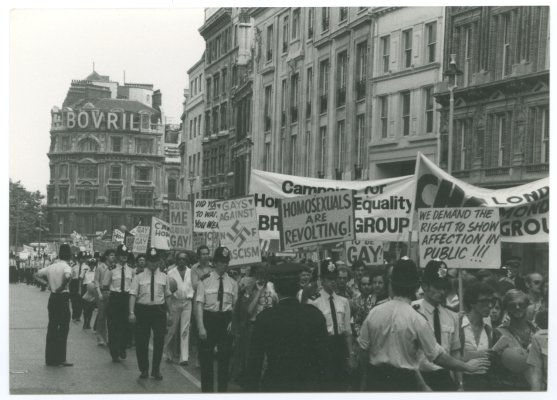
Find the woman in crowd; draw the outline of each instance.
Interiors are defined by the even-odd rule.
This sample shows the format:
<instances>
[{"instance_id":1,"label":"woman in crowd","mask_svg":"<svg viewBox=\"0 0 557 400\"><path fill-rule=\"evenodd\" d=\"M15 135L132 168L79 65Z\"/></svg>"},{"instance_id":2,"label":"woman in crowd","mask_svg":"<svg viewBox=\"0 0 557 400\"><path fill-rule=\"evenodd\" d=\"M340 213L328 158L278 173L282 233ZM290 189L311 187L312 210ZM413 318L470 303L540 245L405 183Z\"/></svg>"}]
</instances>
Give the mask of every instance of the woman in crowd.
<instances>
[{"instance_id":1,"label":"woman in crowd","mask_svg":"<svg viewBox=\"0 0 557 400\"><path fill-rule=\"evenodd\" d=\"M497 293L496 294L495 292L493 305L492 305L490 314L491 326L494 328L498 327L502 322L504 318L504 313L501 296L500 298Z\"/></svg>"}]
</instances>

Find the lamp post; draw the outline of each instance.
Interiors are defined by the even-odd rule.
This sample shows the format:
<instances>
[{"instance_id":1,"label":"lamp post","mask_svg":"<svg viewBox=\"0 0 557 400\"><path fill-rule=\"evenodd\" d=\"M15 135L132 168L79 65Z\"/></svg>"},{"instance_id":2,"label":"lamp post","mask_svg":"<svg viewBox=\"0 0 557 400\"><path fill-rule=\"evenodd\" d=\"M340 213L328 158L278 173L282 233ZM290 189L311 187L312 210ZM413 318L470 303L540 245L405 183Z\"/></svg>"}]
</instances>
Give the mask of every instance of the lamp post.
<instances>
[{"instance_id":1,"label":"lamp post","mask_svg":"<svg viewBox=\"0 0 557 400\"><path fill-rule=\"evenodd\" d=\"M192 203L192 205L194 200L193 193L193 186L197 178L197 177L192 174L194 173L190 173L188 180L190 187L190 200Z\"/></svg>"},{"instance_id":2,"label":"lamp post","mask_svg":"<svg viewBox=\"0 0 557 400\"><path fill-rule=\"evenodd\" d=\"M450 61L448 70L444 72L444 75L448 77L449 81L449 86L448 88L450 97L449 104L449 115L448 138L448 149L447 172L452 175L453 147L453 133L454 111L454 91L457 87L457 76L462 75L462 71L458 70L456 63L456 54L450 54Z\"/></svg>"},{"instance_id":3,"label":"lamp post","mask_svg":"<svg viewBox=\"0 0 557 400\"><path fill-rule=\"evenodd\" d=\"M63 220L60 220L59 223L59 229L60 243L62 243L62 238L63 224Z\"/></svg>"},{"instance_id":4,"label":"lamp post","mask_svg":"<svg viewBox=\"0 0 557 400\"><path fill-rule=\"evenodd\" d=\"M37 215L38 216L39 224L38 230L39 234L38 244L39 244L38 249L39 259L39 263L41 259L41 241L42 225L42 221L44 214L42 211L39 211Z\"/></svg>"}]
</instances>

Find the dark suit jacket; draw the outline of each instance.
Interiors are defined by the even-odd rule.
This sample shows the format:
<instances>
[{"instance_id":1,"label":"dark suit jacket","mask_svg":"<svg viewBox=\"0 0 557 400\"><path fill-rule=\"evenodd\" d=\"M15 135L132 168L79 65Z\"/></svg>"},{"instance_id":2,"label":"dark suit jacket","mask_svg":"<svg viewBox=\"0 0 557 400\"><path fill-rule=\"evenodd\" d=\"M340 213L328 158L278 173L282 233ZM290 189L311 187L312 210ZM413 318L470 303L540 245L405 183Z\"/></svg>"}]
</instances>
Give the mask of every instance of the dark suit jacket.
<instances>
[{"instance_id":1,"label":"dark suit jacket","mask_svg":"<svg viewBox=\"0 0 557 400\"><path fill-rule=\"evenodd\" d=\"M327 373L330 360L327 348L327 332L325 319L321 312L313 306L305 304L300 304L295 298L284 298L277 305L261 312L257 317L255 324L249 352L247 373L249 390L268 392L289 392L322 391L327 380ZM264 356L268 359L266 370L262 372Z\"/></svg>"}]
</instances>

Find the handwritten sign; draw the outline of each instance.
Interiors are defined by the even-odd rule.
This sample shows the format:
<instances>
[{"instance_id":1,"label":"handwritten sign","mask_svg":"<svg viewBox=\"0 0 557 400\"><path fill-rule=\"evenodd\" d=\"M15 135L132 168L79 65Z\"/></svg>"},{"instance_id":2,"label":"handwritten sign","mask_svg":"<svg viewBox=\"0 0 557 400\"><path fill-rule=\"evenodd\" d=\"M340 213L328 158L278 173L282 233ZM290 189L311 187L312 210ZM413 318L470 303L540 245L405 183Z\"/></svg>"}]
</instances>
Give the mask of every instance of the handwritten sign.
<instances>
[{"instance_id":1,"label":"handwritten sign","mask_svg":"<svg viewBox=\"0 0 557 400\"><path fill-rule=\"evenodd\" d=\"M170 244L169 246L170 236L170 225L166 222L155 217L152 217L151 236L151 247L158 249L165 250L170 250Z\"/></svg>"},{"instance_id":2,"label":"handwritten sign","mask_svg":"<svg viewBox=\"0 0 557 400\"><path fill-rule=\"evenodd\" d=\"M114 229L113 232L112 240L113 242L123 244L125 239L125 233L118 229Z\"/></svg>"},{"instance_id":3,"label":"handwritten sign","mask_svg":"<svg viewBox=\"0 0 557 400\"><path fill-rule=\"evenodd\" d=\"M352 241L350 242L346 242L346 257L347 265L350 266L358 260L362 261L366 266L370 266L379 264L383 264L383 242L379 241Z\"/></svg>"},{"instance_id":4,"label":"handwritten sign","mask_svg":"<svg viewBox=\"0 0 557 400\"><path fill-rule=\"evenodd\" d=\"M206 199L196 199L194 206L194 232L212 232L218 230L218 211L216 205L216 200Z\"/></svg>"},{"instance_id":5,"label":"handwritten sign","mask_svg":"<svg viewBox=\"0 0 557 400\"><path fill-rule=\"evenodd\" d=\"M193 240L192 233L192 212L191 203L188 201L169 201L169 217L171 226L170 229L170 245L172 249L179 250L192 250L192 244Z\"/></svg>"},{"instance_id":6,"label":"handwritten sign","mask_svg":"<svg viewBox=\"0 0 557 400\"><path fill-rule=\"evenodd\" d=\"M419 218L419 237L420 265L425 266L431 259L439 259L445 262L449 268L500 268L501 250L499 211L493 208L479 207L471 207L469 208L435 208L418 210Z\"/></svg>"},{"instance_id":7,"label":"handwritten sign","mask_svg":"<svg viewBox=\"0 0 557 400\"><path fill-rule=\"evenodd\" d=\"M253 196L230 200L226 200L217 202L220 245L228 247L231 252L231 259L229 265L231 266L261 262L261 252L259 242L258 223Z\"/></svg>"},{"instance_id":8,"label":"handwritten sign","mask_svg":"<svg viewBox=\"0 0 557 400\"><path fill-rule=\"evenodd\" d=\"M292 249L316 243L332 243L355 239L354 218L354 198L351 190L339 190L307 196L303 196L281 200L279 208L279 219L282 223L280 235L282 249Z\"/></svg>"},{"instance_id":9,"label":"handwritten sign","mask_svg":"<svg viewBox=\"0 0 557 400\"><path fill-rule=\"evenodd\" d=\"M150 230L150 226L137 226L134 230L134 238L132 251L135 253L139 253L141 254L146 253L149 239Z\"/></svg>"}]
</instances>

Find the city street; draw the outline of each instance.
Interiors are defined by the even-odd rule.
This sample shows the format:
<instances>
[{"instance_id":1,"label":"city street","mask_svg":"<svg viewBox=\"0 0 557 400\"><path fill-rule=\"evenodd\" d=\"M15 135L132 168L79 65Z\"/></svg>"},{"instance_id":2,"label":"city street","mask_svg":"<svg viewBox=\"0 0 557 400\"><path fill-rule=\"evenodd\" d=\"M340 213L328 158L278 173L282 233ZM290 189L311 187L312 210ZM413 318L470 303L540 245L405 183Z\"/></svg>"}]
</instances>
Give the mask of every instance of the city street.
<instances>
[{"instance_id":1,"label":"city street","mask_svg":"<svg viewBox=\"0 0 557 400\"><path fill-rule=\"evenodd\" d=\"M118 364L112 363L107 347L97 347L93 331L82 329L82 323L70 322L67 350L67 360L74 363L74 367L46 367L44 357L46 333L48 321L47 308L49 292L41 292L37 287L14 283L10 287L10 333L9 337L10 359L10 394L90 394L129 393L200 393L199 370L193 361L187 369L162 361L160 370L165 380L157 381L151 378L144 380L137 379L139 375L134 348L129 350L127 359Z\"/></svg>"}]
</instances>

